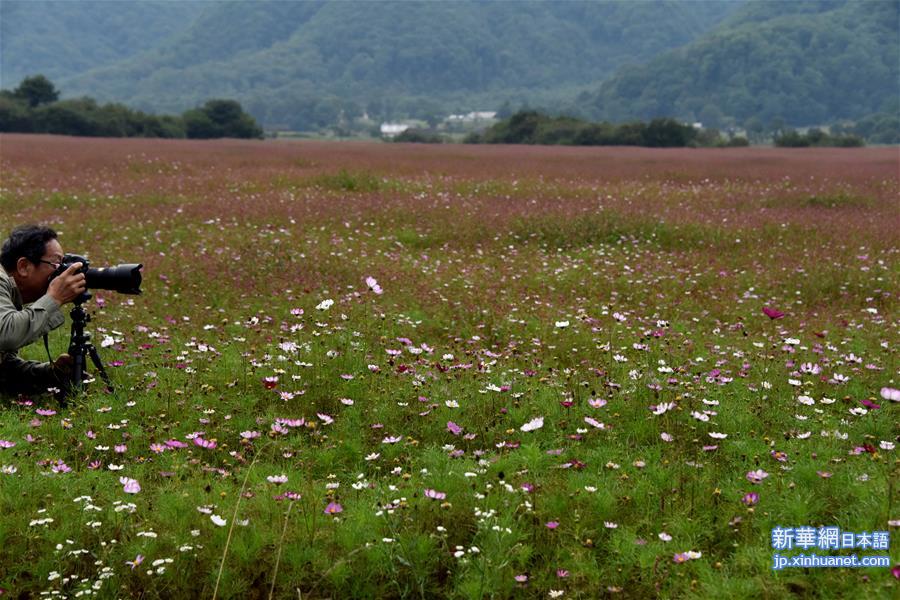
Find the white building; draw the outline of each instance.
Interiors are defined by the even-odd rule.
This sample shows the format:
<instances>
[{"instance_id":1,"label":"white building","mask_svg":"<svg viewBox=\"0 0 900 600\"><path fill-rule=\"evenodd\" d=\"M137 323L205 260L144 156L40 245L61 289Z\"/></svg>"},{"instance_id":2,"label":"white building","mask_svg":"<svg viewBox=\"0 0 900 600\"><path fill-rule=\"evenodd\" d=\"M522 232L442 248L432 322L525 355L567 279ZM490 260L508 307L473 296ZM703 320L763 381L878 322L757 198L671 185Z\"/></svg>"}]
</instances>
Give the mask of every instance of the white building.
<instances>
[{"instance_id":1,"label":"white building","mask_svg":"<svg viewBox=\"0 0 900 600\"><path fill-rule=\"evenodd\" d=\"M392 138L402 133L410 128L410 125L395 123L382 123L380 126L380 130L382 137L388 138Z\"/></svg>"}]
</instances>

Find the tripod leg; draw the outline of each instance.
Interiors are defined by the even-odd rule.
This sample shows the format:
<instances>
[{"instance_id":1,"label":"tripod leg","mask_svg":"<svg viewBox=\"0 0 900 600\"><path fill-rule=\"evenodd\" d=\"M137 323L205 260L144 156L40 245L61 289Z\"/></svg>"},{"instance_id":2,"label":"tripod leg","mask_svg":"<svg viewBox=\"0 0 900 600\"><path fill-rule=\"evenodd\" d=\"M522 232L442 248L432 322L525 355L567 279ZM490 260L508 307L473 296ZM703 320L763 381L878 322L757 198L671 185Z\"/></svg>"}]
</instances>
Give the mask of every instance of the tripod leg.
<instances>
[{"instance_id":1,"label":"tripod leg","mask_svg":"<svg viewBox=\"0 0 900 600\"><path fill-rule=\"evenodd\" d=\"M114 392L114 388L102 362L96 347L88 343L87 348L93 363L110 392Z\"/></svg>"}]
</instances>

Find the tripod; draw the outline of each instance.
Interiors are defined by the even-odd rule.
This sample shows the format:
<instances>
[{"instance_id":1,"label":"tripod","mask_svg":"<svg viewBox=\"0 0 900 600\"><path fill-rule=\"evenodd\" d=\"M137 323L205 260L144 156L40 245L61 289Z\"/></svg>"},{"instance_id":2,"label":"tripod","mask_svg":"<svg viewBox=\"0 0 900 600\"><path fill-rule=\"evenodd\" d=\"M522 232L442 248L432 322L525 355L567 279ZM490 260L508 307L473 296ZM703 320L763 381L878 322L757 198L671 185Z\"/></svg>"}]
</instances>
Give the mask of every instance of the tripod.
<instances>
[{"instance_id":1,"label":"tripod","mask_svg":"<svg viewBox=\"0 0 900 600\"><path fill-rule=\"evenodd\" d=\"M85 325L90 321L90 317L81 305L93 296L89 292L85 292L75 299L73 308L70 314L72 321L70 341L68 353L73 358L72 386L74 390L81 391L87 378L87 357L89 356L109 391L113 392L114 388L101 360L98 351L91 342L91 334L85 331Z\"/></svg>"}]
</instances>

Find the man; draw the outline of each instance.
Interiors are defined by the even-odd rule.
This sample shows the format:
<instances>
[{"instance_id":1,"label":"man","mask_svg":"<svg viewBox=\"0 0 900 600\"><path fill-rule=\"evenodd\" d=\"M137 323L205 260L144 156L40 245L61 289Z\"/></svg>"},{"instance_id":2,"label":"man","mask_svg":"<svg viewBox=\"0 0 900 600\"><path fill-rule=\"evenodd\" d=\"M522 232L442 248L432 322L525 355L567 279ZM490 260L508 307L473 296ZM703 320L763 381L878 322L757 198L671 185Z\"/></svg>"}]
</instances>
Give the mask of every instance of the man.
<instances>
[{"instance_id":1,"label":"man","mask_svg":"<svg viewBox=\"0 0 900 600\"><path fill-rule=\"evenodd\" d=\"M83 263L75 263L51 281L52 276L62 262L64 254L55 231L47 227L36 225L24 225L14 228L0 250L0 353L0 395L10 396L44 393L50 388L66 390L72 367L72 358L64 354L51 364L23 360L17 356L18 349L28 345L65 322L60 306L75 300L86 288L85 274L76 272Z\"/></svg>"}]
</instances>

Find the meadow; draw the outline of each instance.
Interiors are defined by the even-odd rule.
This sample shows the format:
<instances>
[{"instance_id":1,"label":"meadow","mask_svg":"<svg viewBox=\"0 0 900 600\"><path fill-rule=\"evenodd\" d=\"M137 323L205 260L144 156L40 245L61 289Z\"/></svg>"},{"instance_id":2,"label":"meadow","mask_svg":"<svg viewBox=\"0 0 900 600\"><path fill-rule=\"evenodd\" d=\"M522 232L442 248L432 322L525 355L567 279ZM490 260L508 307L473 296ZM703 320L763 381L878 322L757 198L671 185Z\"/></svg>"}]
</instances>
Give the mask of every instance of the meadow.
<instances>
[{"instance_id":1,"label":"meadow","mask_svg":"<svg viewBox=\"0 0 900 600\"><path fill-rule=\"evenodd\" d=\"M101 598L896 598L900 575L898 293L900 289L900 157L896 148L671 150L293 142L114 140L4 135L0 137L0 203L4 234L16 224L41 221L56 228L65 251L86 254L95 266L137 261L145 264L142 296L95 290L89 328L117 387L111 395L96 380L67 407L42 397L5 402L0 416L0 597ZM773 549L775 527L877 533L889 547ZM772 568L774 554L890 555L890 565L870 568ZM49 336L54 356L68 348L68 324ZM47 359L41 343L21 351L23 357Z\"/></svg>"}]
</instances>

